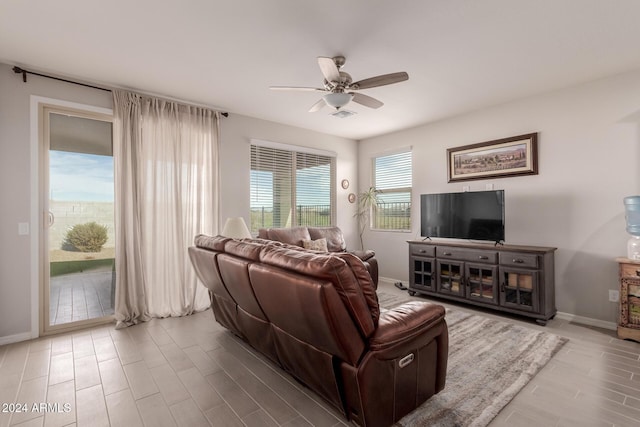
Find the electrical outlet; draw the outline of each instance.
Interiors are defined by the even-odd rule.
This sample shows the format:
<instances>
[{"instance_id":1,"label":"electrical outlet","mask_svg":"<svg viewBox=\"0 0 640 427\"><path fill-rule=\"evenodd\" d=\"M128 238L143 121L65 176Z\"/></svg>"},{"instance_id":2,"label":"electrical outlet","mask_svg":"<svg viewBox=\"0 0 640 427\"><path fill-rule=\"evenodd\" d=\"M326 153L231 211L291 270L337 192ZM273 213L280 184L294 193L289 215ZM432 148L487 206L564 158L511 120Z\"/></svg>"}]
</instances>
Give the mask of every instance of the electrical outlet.
<instances>
[{"instance_id":1,"label":"electrical outlet","mask_svg":"<svg viewBox=\"0 0 640 427\"><path fill-rule=\"evenodd\" d=\"M618 302L619 300L619 291L617 290L609 290L609 301L612 302Z\"/></svg>"}]
</instances>

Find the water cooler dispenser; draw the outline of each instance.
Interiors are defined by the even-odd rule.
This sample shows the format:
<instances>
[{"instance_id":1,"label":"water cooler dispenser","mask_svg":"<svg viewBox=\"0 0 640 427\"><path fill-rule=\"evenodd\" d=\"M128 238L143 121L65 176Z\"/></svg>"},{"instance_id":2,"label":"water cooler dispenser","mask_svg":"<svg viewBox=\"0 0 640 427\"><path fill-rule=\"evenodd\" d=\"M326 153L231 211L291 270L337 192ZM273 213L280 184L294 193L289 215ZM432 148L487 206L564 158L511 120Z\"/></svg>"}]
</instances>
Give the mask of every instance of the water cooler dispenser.
<instances>
[{"instance_id":1,"label":"water cooler dispenser","mask_svg":"<svg viewBox=\"0 0 640 427\"><path fill-rule=\"evenodd\" d=\"M626 230L631 236L627 244L627 258L634 260L640 260L640 196L630 196L624 198L626 225Z\"/></svg>"}]
</instances>

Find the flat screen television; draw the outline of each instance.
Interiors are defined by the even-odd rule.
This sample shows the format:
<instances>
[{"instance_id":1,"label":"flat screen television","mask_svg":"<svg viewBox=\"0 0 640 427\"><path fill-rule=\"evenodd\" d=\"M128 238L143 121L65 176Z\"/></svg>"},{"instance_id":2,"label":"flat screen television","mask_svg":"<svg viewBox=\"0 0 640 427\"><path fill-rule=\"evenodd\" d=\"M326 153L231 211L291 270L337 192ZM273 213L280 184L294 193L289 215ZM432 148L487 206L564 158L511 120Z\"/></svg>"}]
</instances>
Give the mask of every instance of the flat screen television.
<instances>
[{"instance_id":1,"label":"flat screen television","mask_svg":"<svg viewBox=\"0 0 640 427\"><path fill-rule=\"evenodd\" d=\"M505 215L504 190L496 190L492 191L465 192L453 193L429 194L421 194L421 236L427 238L437 237L442 238L451 238L500 242L505 240Z\"/></svg>"}]
</instances>

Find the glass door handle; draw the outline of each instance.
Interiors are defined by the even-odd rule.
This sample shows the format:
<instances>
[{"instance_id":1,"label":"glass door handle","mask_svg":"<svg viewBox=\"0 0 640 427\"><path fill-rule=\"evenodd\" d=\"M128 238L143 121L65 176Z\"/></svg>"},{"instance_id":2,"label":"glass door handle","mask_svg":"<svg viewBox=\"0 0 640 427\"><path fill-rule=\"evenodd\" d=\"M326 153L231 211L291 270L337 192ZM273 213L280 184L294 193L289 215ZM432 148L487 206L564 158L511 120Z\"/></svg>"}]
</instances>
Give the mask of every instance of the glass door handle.
<instances>
[{"instance_id":1,"label":"glass door handle","mask_svg":"<svg viewBox=\"0 0 640 427\"><path fill-rule=\"evenodd\" d=\"M50 211L48 211L48 225L49 227L53 226L54 222L55 222L55 218L54 214Z\"/></svg>"}]
</instances>

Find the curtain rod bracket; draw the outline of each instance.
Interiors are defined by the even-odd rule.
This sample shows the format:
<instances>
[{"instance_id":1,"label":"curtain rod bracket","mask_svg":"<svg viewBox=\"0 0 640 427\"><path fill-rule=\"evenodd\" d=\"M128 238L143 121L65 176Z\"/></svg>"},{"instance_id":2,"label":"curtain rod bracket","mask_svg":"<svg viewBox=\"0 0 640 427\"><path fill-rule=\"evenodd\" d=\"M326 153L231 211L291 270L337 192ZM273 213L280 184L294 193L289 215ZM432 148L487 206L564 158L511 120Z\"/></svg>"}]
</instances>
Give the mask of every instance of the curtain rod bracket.
<instances>
[{"instance_id":1,"label":"curtain rod bracket","mask_svg":"<svg viewBox=\"0 0 640 427\"><path fill-rule=\"evenodd\" d=\"M22 73L23 78L23 82L26 83L27 81L27 71L20 68L20 67L15 66L13 69L14 73L19 74L17 73Z\"/></svg>"}]
</instances>

